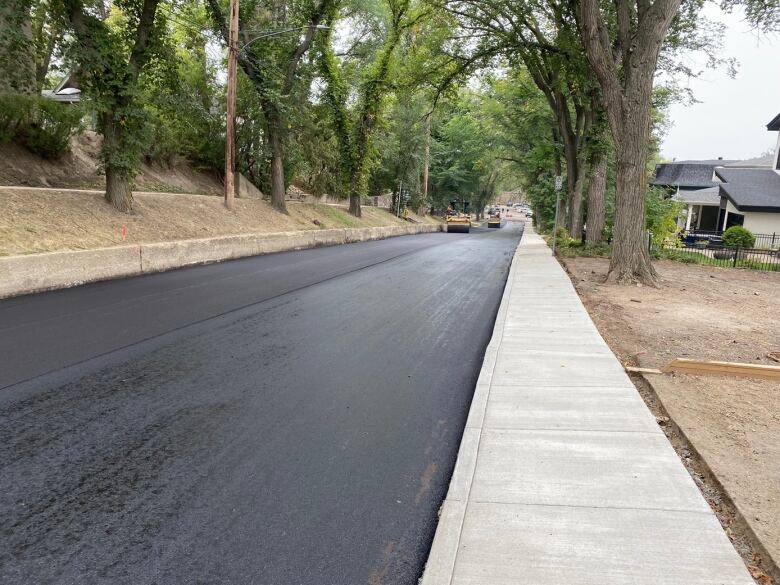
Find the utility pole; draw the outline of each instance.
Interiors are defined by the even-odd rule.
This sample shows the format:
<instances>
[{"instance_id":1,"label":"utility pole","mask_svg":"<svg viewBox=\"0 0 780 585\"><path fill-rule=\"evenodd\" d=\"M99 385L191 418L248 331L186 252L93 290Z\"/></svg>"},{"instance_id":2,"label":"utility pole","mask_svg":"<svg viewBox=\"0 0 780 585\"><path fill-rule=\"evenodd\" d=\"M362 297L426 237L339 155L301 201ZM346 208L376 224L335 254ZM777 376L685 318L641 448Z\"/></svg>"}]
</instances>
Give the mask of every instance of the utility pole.
<instances>
[{"instance_id":1,"label":"utility pole","mask_svg":"<svg viewBox=\"0 0 780 585\"><path fill-rule=\"evenodd\" d=\"M228 54L227 99L227 110L225 156L225 204L227 208L232 210L234 206L235 188L234 182L235 174L235 124L237 69L237 45L239 14L239 0L230 0L230 10Z\"/></svg>"}]
</instances>

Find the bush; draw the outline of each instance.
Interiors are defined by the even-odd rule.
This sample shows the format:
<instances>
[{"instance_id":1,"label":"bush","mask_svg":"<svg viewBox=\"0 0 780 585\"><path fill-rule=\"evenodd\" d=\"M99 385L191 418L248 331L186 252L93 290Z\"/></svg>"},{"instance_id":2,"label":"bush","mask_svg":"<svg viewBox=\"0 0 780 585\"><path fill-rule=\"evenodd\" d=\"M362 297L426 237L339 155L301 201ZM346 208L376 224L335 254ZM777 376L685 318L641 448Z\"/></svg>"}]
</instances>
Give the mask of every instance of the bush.
<instances>
[{"instance_id":1,"label":"bush","mask_svg":"<svg viewBox=\"0 0 780 585\"><path fill-rule=\"evenodd\" d=\"M70 139L81 127L83 110L80 106L58 103L40 96L6 95L0 96L0 143L15 142L23 145L29 150L46 158L56 158L69 151Z\"/></svg>"},{"instance_id":2,"label":"bush","mask_svg":"<svg viewBox=\"0 0 780 585\"><path fill-rule=\"evenodd\" d=\"M24 96L13 94L0 95L0 144L4 144L13 141L19 133L21 128L25 127L28 122L30 114L30 98Z\"/></svg>"},{"instance_id":3,"label":"bush","mask_svg":"<svg viewBox=\"0 0 780 585\"><path fill-rule=\"evenodd\" d=\"M732 226L725 231L723 235L723 245L730 248L753 248L755 244L755 236L747 229L741 226Z\"/></svg>"},{"instance_id":4,"label":"bush","mask_svg":"<svg viewBox=\"0 0 780 585\"><path fill-rule=\"evenodd\" d=\"M71 137L80 130L83 116L83 109L78 105L72 105L57 103L45 98L38 98L32 122L28 126L24 133L24 144L29 150L46 158L56 158L69 151Z\"/></svg>"}]
</instances>

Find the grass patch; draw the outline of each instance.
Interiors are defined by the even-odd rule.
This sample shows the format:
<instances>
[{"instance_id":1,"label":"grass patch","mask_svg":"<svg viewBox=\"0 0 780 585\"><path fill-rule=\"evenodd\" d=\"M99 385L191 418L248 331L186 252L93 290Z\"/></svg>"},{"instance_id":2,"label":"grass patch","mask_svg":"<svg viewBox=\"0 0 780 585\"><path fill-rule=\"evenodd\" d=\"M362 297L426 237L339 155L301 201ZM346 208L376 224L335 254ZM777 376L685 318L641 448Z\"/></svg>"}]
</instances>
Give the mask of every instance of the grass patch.
<instances>
[{"instance_id":1,"label":"grass patch","mask_svg":"<svg viewBox=\"0 0 780 585\"><path fill-rule=\"evenodd\" d=\"M581 241L572 239L565 234L561 234L557 239L556 244L556 250L558 255L565 258L578 257L603 257L607 258L611 256L611 247L605 243L594 244L588 243L582 243ZM549 245L552 246L552 234L543 236Z\"/></svg>"},{"instance_id":2,"label":"grass patch","mask_svg":"<svg viewBox=\"0 0 780 585\"><path fill-rule=\"evenodd\" d=\"M361 227L361 223L359 219L351 215L347 212L339 208L326 205L316 205L317 211L327 219L343 227Z\"/></svg>"}]
</instances>

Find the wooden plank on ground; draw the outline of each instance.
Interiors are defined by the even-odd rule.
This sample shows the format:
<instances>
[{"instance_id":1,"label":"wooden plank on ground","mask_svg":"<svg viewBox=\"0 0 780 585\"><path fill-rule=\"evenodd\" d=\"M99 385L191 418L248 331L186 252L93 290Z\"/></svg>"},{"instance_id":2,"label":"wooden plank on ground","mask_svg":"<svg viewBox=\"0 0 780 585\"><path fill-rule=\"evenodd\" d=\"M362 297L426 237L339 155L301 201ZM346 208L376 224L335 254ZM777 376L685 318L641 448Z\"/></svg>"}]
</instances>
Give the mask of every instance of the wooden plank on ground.
<instances>
[{"instance_id":1,"label":"wooden plank on ground","mask_svg":"<svg viewBox=\"0 0 780 585\"><path fill-rule=\"evenodd\" d=\"M767 379L780 380L780 366L729 362L709 361L681 358L675 358L665 369L666 372L693 374L728 375L735 376Z\"/></svg>"},{"instance_id":2,"label":"wooden plank on ground","mask_svg":"<svg viewBox=\"0 0 780 585\"><path fill-rule=\"evenodd\" d=\"M628 366L624 366L624 369L628 372L632 373L651 374L664 374L661 370L653 368L649 368Z\"/></svg>"}]
</instances>

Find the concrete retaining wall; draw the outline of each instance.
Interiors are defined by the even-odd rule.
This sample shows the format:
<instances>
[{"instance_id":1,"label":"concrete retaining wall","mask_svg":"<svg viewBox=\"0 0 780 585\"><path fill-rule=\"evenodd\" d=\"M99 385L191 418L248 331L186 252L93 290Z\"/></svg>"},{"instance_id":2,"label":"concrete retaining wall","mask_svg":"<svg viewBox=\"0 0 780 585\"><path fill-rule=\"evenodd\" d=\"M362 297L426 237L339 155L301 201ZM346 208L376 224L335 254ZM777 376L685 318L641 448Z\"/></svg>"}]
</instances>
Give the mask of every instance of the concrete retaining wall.
<instances>
[{"instance_id":1,"label":"concrete retaining wall","mask_svg":"<svg viewBox=\"0 0 780 585\"><path fill-rule=\"evenodd\" d=\"M412 224L401 226L315 230L261 234L257 233L114 247L80 251L67 251L4 257L0 257L0 299L39 291L70 287L84 283L168 270L193 265L277 252L382 239L390 237L440 231L439 224Z\"/></svg>"}]
</instances>

